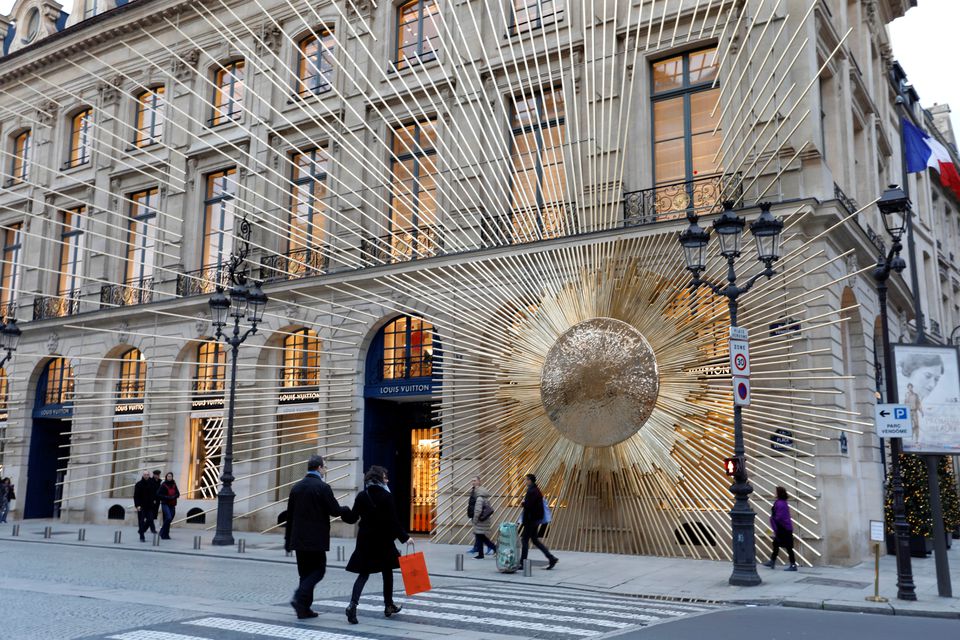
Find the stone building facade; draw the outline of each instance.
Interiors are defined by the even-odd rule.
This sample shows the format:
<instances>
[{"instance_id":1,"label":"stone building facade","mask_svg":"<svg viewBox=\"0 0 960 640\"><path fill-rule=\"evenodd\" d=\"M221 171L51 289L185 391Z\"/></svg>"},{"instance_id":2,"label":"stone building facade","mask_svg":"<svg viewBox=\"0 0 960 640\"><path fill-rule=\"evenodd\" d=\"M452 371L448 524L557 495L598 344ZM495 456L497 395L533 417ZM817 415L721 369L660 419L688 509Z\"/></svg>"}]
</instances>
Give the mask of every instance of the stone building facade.
<instances>
[{"instance_id":1,"label":"stone building facade","mask_svg":"<svg viewBox=\"0 0 960 640\"><path fill-rule=\"evenodd\" d=\"M276 528L285 491L309 450L324 452L338 496L358 488L365 464L391 464L410 528L429 533L438 504L463 494L465 475L432 476L442 424L433 412L441 383L433 368L443 341L416 312L424 301L396 294L389 279L425 264L439 268L479 256L506 256L525 247L679 232L689 206L710 215L737 164L754 169L737 184L750 217L761 194L780 212L803 210L802 237L813 239L809 254L838 258L800 287L829 284L819 304L824 312L843 308L843 322L802 335L809 365L833 372L831 406L864 420L861 434L831 434L811 451L819 509L807 536L811 562L857 563L867 551L866 523L882 514L882 450L869 422L877 388L877 302L869 270L885 239L879 212L870 205L888 184L903 182L898 94L927 132L941 137L892 58L885 25L909 9L908 0L789 0L768 20L723 21L733 2L714 2L706 13L697 2L617 3L611 15L590 15L568 0L431 2L168 0L59 4L51 0L20 0L0 25L8 30L0 66L0 139L3 145L0 226L4 228L3 305L24 331L21 346L6 367L7 413L0 463L20 495L14 515L91 522L131 517L131 487L142 468L173 471L184 495L180 513L212 518L224 424L225 352L212 346L208 299L237 240L241 217L253 221L249 261L270 299L262 328L241 348L237 408L238 527L259 530ZM893 327L907 339L918 329L911 290L917 288L925 332L942 342L959 323L960 203L930 174L911 174L907 180L915 211L916 286L909 271L893 283ZM724 170L714 152L756 138L764 125L779 132L768 152L743 153ZM714 88L709 73L730 55L718 85L736 85L719 116L704 106ZM770 41L770 56L736 55ZM593 198L594 219L569 194ZM621 131L610 114L630 113L630 129ZM576 124L580 114L600 114L601 122ZM537 147L526 159L515 152L523 143ZM604 77L624 81L619 89L599 85ZM715 126L738 135L704 137ZM564 141L563 130L594 136ZM525 170L534 188L516 188ZM774 67L780 53L793 64Z\"/></svg>"}]
</instances>

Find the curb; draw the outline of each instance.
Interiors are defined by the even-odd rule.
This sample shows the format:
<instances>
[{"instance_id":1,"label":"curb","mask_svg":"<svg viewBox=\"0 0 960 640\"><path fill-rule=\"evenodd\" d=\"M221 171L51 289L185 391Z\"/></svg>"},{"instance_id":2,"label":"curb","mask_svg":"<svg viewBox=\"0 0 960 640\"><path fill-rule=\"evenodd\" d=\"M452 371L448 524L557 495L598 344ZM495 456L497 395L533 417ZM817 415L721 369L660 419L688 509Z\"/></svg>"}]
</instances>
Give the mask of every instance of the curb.
<instances>
[{"instance_id":1,"label":"curb","mask_svg":"<svg viewBox=\"0 0 960 640\"><path fill-rule=\"evenodd\" d=\"M865 602L863 604L853 601L821 600L797 600L785 599L776 604L785 607L855 613L862 613L880 615L893 615L907 617L921 617L945 619L955 619L960 620L960 611L908 608L894 602L869 604Z\"/></svg>"}]
</instances>

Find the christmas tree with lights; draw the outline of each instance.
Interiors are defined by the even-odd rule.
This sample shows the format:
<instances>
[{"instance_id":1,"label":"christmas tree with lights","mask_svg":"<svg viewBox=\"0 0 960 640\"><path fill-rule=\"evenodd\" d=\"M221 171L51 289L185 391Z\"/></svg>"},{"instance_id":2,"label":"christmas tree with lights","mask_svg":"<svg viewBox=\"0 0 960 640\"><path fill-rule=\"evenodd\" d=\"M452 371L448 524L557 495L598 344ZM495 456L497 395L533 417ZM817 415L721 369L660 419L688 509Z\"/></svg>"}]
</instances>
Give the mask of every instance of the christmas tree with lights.
<instances>
[{"instance_id":1,"label":"christmas tree with lights","mask_svg":"<svg viewBox=\"0 0 960 640\"><path fill-rule=\"evenodd\" d=\"M904 490L904 498L906 519L909 525L911 537L928 537L932 535L932 522L927 481L926 463L919 456L908 454L901 454L900 459L901 474ZM888 476L886 485L885 512L886 529L888 534L892 535L894 531L893 525L894 521L892 484Z\"/></svg>"},{"instance_id":2,"label":"christmas tree with lights","mask_svg":"<svg viewBox=\"0 0 960 640\"><path fill-rule=\"evenodd\" d=\"M949 537L960 529L960 496L958 496L957 486L951 458L947 456L940 457L938 468L938 475L945 530Z\"/></svg>"}]
</instances>

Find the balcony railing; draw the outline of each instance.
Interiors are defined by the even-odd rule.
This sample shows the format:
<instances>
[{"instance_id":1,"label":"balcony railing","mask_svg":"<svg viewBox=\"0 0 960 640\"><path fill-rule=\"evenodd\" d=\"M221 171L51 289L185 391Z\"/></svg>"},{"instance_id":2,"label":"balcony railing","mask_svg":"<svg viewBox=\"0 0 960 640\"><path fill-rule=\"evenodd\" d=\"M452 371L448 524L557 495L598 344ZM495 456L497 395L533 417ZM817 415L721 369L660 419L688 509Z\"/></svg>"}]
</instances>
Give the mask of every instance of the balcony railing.
<instances>
[{"instance_id":1,"label":"balcony railing","mask_svg":"<svg viewBox=\"0 0 960 640\"><path fill-rule=\"evenodd\" d=\"M182 273L177 275L177 281L176 292L178 297L187 297L212 293L217 286L228 287L228 275L225 264L218 267L211 267Z\"/></svg>"},{"instance_id":2,"label":"balcony railing","mask_svg":"<svg viewBox=\"0 0 960 640\"><path fill-rule=\"evenodd\" d=\"M930 319L930 331L933 336L937 337L941 337L941 330L940 323L936 320Z\"/></svg>"},{"instance_id":3,"label":"balcony railing","mask_svg":"<svg viewBox=\"0 0 960 640\"><path fill-rule=\"evenodd\" d=\"M151 303L154 298L154 280L152 277L121 284L109 284L101 286L100 297L100 308L110 308L120 306L130 306Z\"/></svg>"},{"instance_id":4,"label":"balcony railing","mask_svg":"<svg viewBox=\"0 0 960 640\"><path fill-rule=\"evenodd\" d=\"M393 234L376 238L371 237L361 240L361 252L364 262L371 265L403 262L443 254L443 239L438 226L416 228L409 230L401 230Z\"/></svg>"},{"instance_id":5,"label":"balcony railing","mask_svg":"<svg viewBox=\"0 0 960 640\"><path fill-rule=\"evenodd\" d=\"M834 183L834 195L835 197L849 214L853 214L858 211L860 208L856 200L847 196L838 184Z\"/></svg>"},{"instance_id":6,"label":"balcony railing","mask_svg":"<svg viewBox=\"0 0 960 640\"><path fill-rule=\"evenodd\" d=\"M33 311L33 320L39 320L62 317L79 313L80 309L80 290L73 290L61 296L49 296L39 295L34 298Z\"/></svg>"},{"instance_id":7,"label":"balcony railing","mask_svg":"<svg viewBox=\"0 0 960 640\"><path fill-rule=\"evenodd\" d=\"M16 301L0 304L0 322L5 322L9 319L16 318L17 316L18 305Z\"/></svg>"},{"instance_id":8,"label":"balcony railing","mask_svg":"<svg viewBox=\"0 0 960 640\"><path fill-rule=\"evenodd\" d=\"M324 250L316 248L302 248L275 255L264 256L261 260L260 277L263 282L294 279L325 274L329 267L329 256Z\"/></svg>"},{"instance_id":9,"label":"balcony railing","mask_svg":"<svg viewBox=\"0 0 960 640\"><path fill-rule=\"evenodd\" d=\"M742 195L742 185L739 175L713 175L696 178L692 180L658 185L652 188L629 192L625 192L623 197L624 221L625 226L648 224L685 217L689 213L700 215L720 212L724 200L739 200Z\"/></svg>"}]
</instances>

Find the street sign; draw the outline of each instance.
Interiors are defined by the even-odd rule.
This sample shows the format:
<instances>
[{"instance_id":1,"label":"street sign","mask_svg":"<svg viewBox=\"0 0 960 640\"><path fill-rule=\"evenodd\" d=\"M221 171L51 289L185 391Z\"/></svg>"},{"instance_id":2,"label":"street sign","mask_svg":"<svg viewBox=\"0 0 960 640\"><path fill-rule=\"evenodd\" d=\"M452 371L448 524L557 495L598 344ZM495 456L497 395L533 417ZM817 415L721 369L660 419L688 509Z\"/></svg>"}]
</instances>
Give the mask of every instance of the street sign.
<instances>
[{"instance_id":1,"label":"street sign","mask_svg":"<svg viewBox=\"0 0 960 640\"><path fill-rule=\"evenodd\" d=\"M884 523L883 521L870 520L870 542L884 542L885 538Z\"/></svg>"},{"instance_id":2,"label":"street sign","mask_svg":"<svg viewBox=\"0 0 960 640\"><path fill-rule=\"evenodd\" d=\"M909 437L911 433L911 424L909 408L905 405L899 404L877 404L875 407L875 416L876 432L879 438L898 438Z\"/></svg>"},{"instance_id":3,"label":"street sign","mask_svg":"<svg viewBox=\"0 0 960 640\"><path fill-rule=\"evenodd\" d=\"M738 406L750 406L750 379L747 377L740 377L734 376L732 380L734 396L734 404Z\"/></svg>"},{"instance_id":4,"label":"street sign","mask_svg":"<svg viewBox=\"0 0 960 640\"><path fill-rule=\"evenodd\" d=\"M729 336L731 340L748 341L749 337L749 333L747 329L743 327L730 327L730 332Z\"/></svg>"},{"instance_id":5,"label":"street sign","mask_svg":"<svg viewBox=\"0 0 960 640\"><path fill-rule=\"evenodd\" d=\"M747 341L730 339L729 343L731 372L733 376L750 377L750 366L749 347Z\"/></svg>"}]
</instances>

